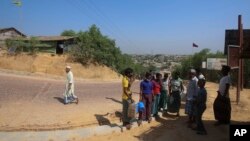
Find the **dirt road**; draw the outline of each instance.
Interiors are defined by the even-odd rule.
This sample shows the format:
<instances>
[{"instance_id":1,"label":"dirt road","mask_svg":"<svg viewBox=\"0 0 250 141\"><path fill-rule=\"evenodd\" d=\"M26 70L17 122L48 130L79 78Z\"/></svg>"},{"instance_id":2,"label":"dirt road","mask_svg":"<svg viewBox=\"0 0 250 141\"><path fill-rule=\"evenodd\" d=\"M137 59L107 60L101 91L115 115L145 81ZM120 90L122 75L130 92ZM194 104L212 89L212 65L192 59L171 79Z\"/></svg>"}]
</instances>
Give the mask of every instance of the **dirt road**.
<instances>
[{"instance_id":1,"label":"dirt road","mask_svg":"<svg viewBox=\"0 0 250 141\"><path fill-rule=\"evenodd\" d=\"M0 84L0 131L13 130L42 130L61 129L79 127L96 124L110 120L119 121L119 119L114 115L115 111L120 111L121 107L121 86L120 82L114 82L92 81L88 82L76 81L75 88L76 95L78 96L80 101L78 105L74 104L66 105L63 104L63 94L65 86L65 82L61 80L52 80L33 77L20 76L5 74L0 74L1 79Z\"/></svg>"}]
</instances>

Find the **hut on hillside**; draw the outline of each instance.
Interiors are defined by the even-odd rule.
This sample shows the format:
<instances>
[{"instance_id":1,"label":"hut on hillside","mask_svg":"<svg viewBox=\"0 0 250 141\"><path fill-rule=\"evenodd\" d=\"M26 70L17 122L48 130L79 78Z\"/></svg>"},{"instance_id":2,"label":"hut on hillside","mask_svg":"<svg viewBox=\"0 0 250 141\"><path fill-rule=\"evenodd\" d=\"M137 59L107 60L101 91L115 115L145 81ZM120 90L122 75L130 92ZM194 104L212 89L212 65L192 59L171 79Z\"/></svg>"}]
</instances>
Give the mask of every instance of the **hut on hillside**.
<instances>
[{"instance_id":1,"label":"hut on hillside","mask_svg":"<svg viewBox=\"0 0 250 141\"><path fill-rule=\"evenodd\" d=\"M8 39L18 38L23 37L25 38L27 36L13 27L9 27L11 28L4 28L0 29L0 48L6 47L6 45L5 41Z\"/></svg>"}]
</instances>

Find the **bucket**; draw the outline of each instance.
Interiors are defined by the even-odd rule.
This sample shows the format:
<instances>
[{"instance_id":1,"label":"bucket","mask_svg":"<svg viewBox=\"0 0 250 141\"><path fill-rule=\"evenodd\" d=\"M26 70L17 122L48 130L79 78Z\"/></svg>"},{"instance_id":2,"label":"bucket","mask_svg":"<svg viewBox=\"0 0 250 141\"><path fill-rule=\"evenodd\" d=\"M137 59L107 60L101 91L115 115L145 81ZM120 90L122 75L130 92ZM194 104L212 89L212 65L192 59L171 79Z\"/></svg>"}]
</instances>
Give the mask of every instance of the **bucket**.
<instances>
[{"instance_id":1,"label":"bucket","mask_svg":"<svg viewBox=\"0 0 250 141\"><path fill-rule=\"evenodd\" d=\"M137 112L143 112L145 109L144 103L140 101L139 103L138 101L137 108Z\"/></svg>"}]
</instances>

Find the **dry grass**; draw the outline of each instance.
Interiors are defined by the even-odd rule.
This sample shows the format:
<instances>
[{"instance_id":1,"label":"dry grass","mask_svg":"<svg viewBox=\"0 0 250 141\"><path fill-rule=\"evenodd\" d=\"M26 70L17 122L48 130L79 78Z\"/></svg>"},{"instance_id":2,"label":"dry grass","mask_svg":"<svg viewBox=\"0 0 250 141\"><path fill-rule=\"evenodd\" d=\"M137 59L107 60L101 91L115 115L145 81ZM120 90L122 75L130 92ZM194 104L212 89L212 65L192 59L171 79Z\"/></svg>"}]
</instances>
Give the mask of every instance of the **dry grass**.
<instances>
[{"instance_id":1,"label":"dry grass","mask_svg":"<svg viewBox=\"0 0 250 141\"><path fill-rule=\"evenodd\" d=\"M76 78L89 79L97 79L106 80L119 79L119 77L117 73L109 68L105 66L95 65L92 64L88 66L82 66L81 64L72 62L67 59L68 57L65 55L58 56L58 55L53 56L49 54L39 54L35 56L34 56L23 54L18 55L14 56L10 56L5 54L0 56L0 68L5 69L11 70L28 72L35 73L40 73L54 75L58 76L62 76L66 75L64 69L66 65L70 65L72 68L73 73Z\"/></svg>"}]
</instances>

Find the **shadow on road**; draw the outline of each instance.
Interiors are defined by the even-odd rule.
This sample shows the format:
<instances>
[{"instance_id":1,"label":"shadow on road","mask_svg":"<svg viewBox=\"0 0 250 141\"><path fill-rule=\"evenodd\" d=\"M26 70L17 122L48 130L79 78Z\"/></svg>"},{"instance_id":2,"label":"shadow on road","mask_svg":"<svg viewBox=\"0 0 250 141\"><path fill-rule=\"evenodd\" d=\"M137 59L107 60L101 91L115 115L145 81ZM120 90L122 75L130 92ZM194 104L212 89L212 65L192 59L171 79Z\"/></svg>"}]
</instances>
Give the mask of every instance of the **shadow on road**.
<instances>
[{"instance_id":1,"label":"shadow on road","mask_svg":"<svg viewBox=\"0 0 250 141\"><path fill-rule=\"evenodd\" d=\"M105 125L111 125L111 123L107 116L108 116L109 113L103 115L97 114L95 114L96 120L97 118L98 123L100 126Z\"/></svg>"},{"instance_id":2,"label":"shadow on road","mask_svg":"<svg viewBox=\"0 0 250 141\"><path fill-rule=\"evenodd\" d=\"M113 117L111 116L114 116L116 119L117 117L120 118L120 123L121 121L122 114L120 112L116 111L115 114L112 114L108 113L103 115L99 114L95 114L96 120L97 118L98 123L100 126L107 125L111 127L118 127L122 130L120 131L123 132L122 126L117 124L118 123L110 123L112 122L108 119Z\"/></svg>"},{"instance_id":3,"label":"shadow on road","mask_svg":"<svg viewBox=\"0 0 250 141\"><path fill-rule=\"evenodd\" d=\"M55 97L53 98L57 100L61 103L64 104L64 99L60 97Z\"/></svg>"},{"instance_id":4,"label":"shadow on road","mask_svg":"<svg viewBox=\"0 0 250 141\"><path fill-rule=\"evenodd\" d=\"M116 99L108 97L105 98L108 99L109 99L117 103L122 104L122 101L120 101Z\"/></svg>"},{"instance_id":5,"label":"shadow on road","mask_svg":"<svg viewBox=\"0 0 250 141\"><path fill-rule=\"evenodd\" d=\"M195 131L190 128L187 127L187 117L185 116L176 117L175 115L168 114L164 114L164 116L163 117L156 120L157 122L161 123L160 126L154 127L152 127L147 131L137 136L133 136L135 137L142 141L153 141L151 140L158 141L163 141L167 140L172 141L188 140L197 141L212 141L210 140L216 141L229 140L229 125L224 125L216 126L213 124L217 121L213 120L203 120L205 127L207 130L208 134L206 135L197 135ZM231 120L231 124L236 124L249 125L250 123L250 122L232 121Z\"/></svg>"}]
</instances>

